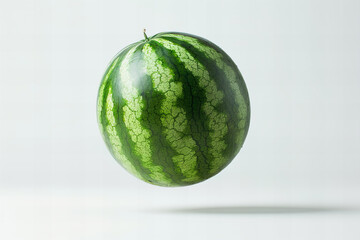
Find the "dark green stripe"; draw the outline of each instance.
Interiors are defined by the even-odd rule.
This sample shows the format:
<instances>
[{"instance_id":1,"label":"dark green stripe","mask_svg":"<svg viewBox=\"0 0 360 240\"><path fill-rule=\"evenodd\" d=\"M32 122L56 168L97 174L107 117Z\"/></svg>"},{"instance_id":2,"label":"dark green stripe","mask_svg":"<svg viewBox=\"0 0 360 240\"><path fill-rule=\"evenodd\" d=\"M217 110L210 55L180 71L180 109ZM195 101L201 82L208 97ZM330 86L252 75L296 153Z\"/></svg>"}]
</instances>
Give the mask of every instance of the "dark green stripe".
<instances>
[{"instance_id":1,"label":"dark green stripe","mask_svg":"<svg viewBox=\"0 0 360 240\"><path fill-rule=\"evenodd\" d=\"M99 107L99 102L101 102L101 109L100 113L96 113L100 115L100 120L98 124L99 126L102 130L103 134L103 138L105 142L107 147L110 151L113 156L113 151L111 145L108 134L107 133L106 126L109 125L108 121L106 117L106 100L108 96L109 92L109 89L111 85L111 79L115 77L118 73L119 67L123 58L130 49L130 47L126 48L113 58L108 67L106 70L101 82L98 95L98 103L97 107ZM119 59L114 67L114 69L107 79L106 80L106 75L107 75L111 68L112 64L117 58ZM106 85L104 87L102 98L103 99L99 99L100 95L100 90L102 85Z\"/></svg>"},{"instance_id":2,"label":"dark green stripe","mask_svg":"<svg viewBox=\"0 0 360 240\"><path fill-rule=\"evenodd\" d=\"M150 177L151 172L146 168L142 166L141 157L136 154L134 150L136 143L132 140L130 135L129 130L125 124L124 117L123 107L127 104L126 100L122 98L121 91L121 84L120 75L119 73L113 81L112 80L114 103L114 109L118 109L114 114L116 120L118 120L117 123L119 125L116 129L117 133L120 137L122 141L122 149L125 156L132 162L134 166L144 179L150 183L155 183L160 184L155 180ZM130 76L138 76L138 74L132 75L133 68L129 68ZM133 55L141 49L140 44L135 51Z\"/></svg>"},{"instance_id":3,"label":"dark green stripe","mask_svg":"<svg viewBox=\"0 0 360 240\"><path fill-rule=\"evenodd\" d=\"M99 96L100 92L98 92L98 99L97 103L101 102L101 106L102 106L100 113L98 113L100 116L100 120L99 125L102 129L104 133L104 141L106 142L107 146L111 146L109 139L106 135L105 137L106 130L106 126L107 125L103 124L108 122L106 118L106 113L105 109L107 96L108 96L109 88L111 85L111 79L112 79L118 75L118 73L119 67L124 57L135 44L132 44L120 51L112 60L108 66L103 76L100 86L99 91L100 91L102 85L105 85L103 92L103 94L102 99L99 99ZM110 75L106 80L106 77L107 73L109 72L113 63L116 59L119 59L114 67L114 69Z\"/></svg>"},{"instance_id":4,"label":"dark green stripe","mask_svg":"<svg viewBox=\"0 0 360 240\"><path fill-rule=\"evenodd\" d=\"M236 81L239 87L241 94L242 95L246 105L246 118L245 120L246 124L242 130L243 131L242 142L240 148L242 147L243 142L244 142L248 132L250 121L250 112L251 114L250 107L250 101L248 91L244 80L243 77L235 63L232 60L225 52L221 50L220 53L224 56L223 61L233 69L236 74Z\"/></svg>"},{"instance_id":5,"label":"dark green stripe","mask_svg":"<svg viewBox=\"0 0 360 240\"><path fill-rule=\"evenodd\" d=\"M217 105L215 109L219 112L225 112L228 117L227 120L228 134L225 135L224 140L227 146L227 147L222 154L225 159L233 159L236 155L240 149L241 145L236 141L237 137L236 134L240 134L241 129L238 128L238 123L240 120L237 114L239 107L234 101L235 97L230 85L229 81L225 81L226 77L225 72L217 66L215 60L209 59L206 55L190 44L186 42L172 37L168 37L162 36L162 38L182 47L186 48L190 54L202 64L209 73L210 78L214 80L216 84L218 90L224 92L224 99L221 103ZM233 69L237 74L238 82L244 81L243 80L239 72L233 68ZM224 59L226 63L233 67L228 59ZM209 46L209 44L203 42L201 43ZM239 86L241 92L243 86ZM242 95L247 99L247 92L246 95Z\"/></svg>"},{"instance_id":6,"label":"dark green stripe","mask_svg":"<svg viewBox=\"0 0 360 240\"><path fill-rule=\"evenodd\" d=\"M199 43L212 48L216 50L218 52L223 56L222 61L226 64L230 66L236 74L236 81L239 87L241 94L245 101L247 106L246 119L245 118L246 123L245 128L240 130L244 132L242 137L242 141L239 149L240 149L245 139L248 132L250 121L250 103L248 91L244 80L237 66L227 53L220 48L220 47L213 43L205 39L200 37L196 37ZM182 34L193 38L195 37L189 34Z\"/></svg>"},{"instance_id":7,"label":"dark green stripe","mask_svg":"<svg viewBox=\"0 0 360 240\"><path fill-rule=\"evenodd\" d=\"M134 53L133 57L137 63L131 65L129 70L131 76L138 76L138 79L132 83L141 83L141 85L133 86L140 91L140 95L142 96L144 104L143 110L141 114L140 121L142 127L151 131L151 137L149 137L152 154L152 160L154 164L163 167L164 172L173 182L168 183L173 185L176 184L183 185L181 180L183 176L180 171L174 164L171 158L176 155L176 151L172 149L164 134L163 133L164 129L161 122L161 106L165 96L158 91L154 91L151 77L145 74L143 75L139 74L139 69L144 69L145 67L144 56L142 52L144 44L141 44ZM161 185L165 184L159 182L155 179L151 179L149 181Z\"/></svg>"},{"instance_id":8,"label":"dark green stripe","mask_svg":"<svg viewBox=\"0 0 360 240\"><path fill-rule=\"evenodd\" d=\"M135 144L131 139L129 132L123 120L123 112L122 108L127 104L124 100L121 95L121 86L120 75L119 71L120 65L127 53L132 49L133 45L121 53L121 59L119 59L119 63L116 69L111 76L110 80L107 84L107 93L104 97L104 106L106 106L106 99L108 95L108 90L111 85L113 92L112 97L113 95L114 112L113 112L116 123L118 125L116 128L116 132L119 137L122 141L122 151L125 156L130 160L135 168L146 181L152 182L153 180L149 175L150 172L146 169L142 167L141 162L139 158L133 151ZM113 156L121 165L120 159L117 159L113 153L112 147L107 133L105 130L106 141L107 145ZM106 126L110 125L106 117L106 111L102 111L102 116L103 124Z\"/></svg>"},{"instance_id":9,"label":"dark green stripe","mask_svg":"<svg viewBox=\"0 0 360 240\"><path fill-rule=\"evenodd\" d=\"M195 150L197 158L197 168L199 176L204 179L209 178L209 164L208 162L212 157L207 150L209 146L207 142L209 139L209 130L206 123L207 123L206 114L202 111L202 106L206 101L205 91L199 86L197 78L189 71L185 68L184 63L180 61L175 52L167 49L159 43L152 40L149 44L153 47L157 55L165 62L162 63L174 71L174 82L181 82L183 87L183 97L178 99L177 105L185 110L189 126L186 130L186 135L191 135L196 143L197 147Z\"/></svg>"},{"instance_id":10,"label":"dark green stripe","mask_svg":"<svg viewBox=\"0 0 360 240\"><path fill-rule=\"evenodd\" d=\"M163 38L163 34L164 35L170 34L177 35L180 37L184 36L189 37L194 39L199 43L208 47L212 48L222 55L222 60L232 68L236 74L237 78L236 78L241 94L245 101L247 106L246 123L246 125L243 130L245 131L243 137L243 141L245 140L249 126L250 120L250 103L248 91L244 80L239 70L236 65L226 52L223 51L220 47L204 38L190 34L177 32L164 32L157 34L151 38Z\"/></svg>"},{"instance_id":11,"label":"dark green stripe","mask_svg":"<svg viewBox=\"0 0 360 240\"><path fill-rule=\"evenodd\" d=\"M180 180L184 178L181 172L171 159L178 154L176 152L171 146L164 133L164 128L161 121L161 116L162 112L161 107L165 99L165 95L153 88L153 85L151 77L145 74L138 80L143 84L137 88L141 89L141 95L144 101L144 106L140 121L142 127L151 130L150 144L152 153L152 160L155 165L163 166L164 173L173 180L174 184L184 185L184 183ZM130 71L135 73L139 68L141 69L145 68L145 63L143 59L142 48L135 54L139 54L139 60L135 66L134 64Z\"/></svg>"}]
</instances>

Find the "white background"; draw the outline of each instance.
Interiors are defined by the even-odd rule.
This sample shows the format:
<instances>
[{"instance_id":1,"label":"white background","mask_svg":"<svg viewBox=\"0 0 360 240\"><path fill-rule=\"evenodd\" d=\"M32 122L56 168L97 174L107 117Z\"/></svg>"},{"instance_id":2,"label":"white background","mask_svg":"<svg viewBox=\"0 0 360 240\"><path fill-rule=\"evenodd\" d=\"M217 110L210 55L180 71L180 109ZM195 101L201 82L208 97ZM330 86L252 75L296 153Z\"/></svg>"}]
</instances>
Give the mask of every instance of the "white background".
<instances>
[{"instance_id":1,"label":"white background","mask_svg":"<svg viewBox=\"0 0 360 240\"><path fill-rule=\"evenodd\" d=\"M308 0L180 1L38 0L1 0L0 8L0 239L68 239L105 240L121 239L360 239L360 215L358 209L360 202L360 66L360 2L355 0ZM223 48L236 62L246 81L250 95L252 112L249 133L242 150L229 166L219 174L205 182L192 186L180 188L161 188L144 183L125 172L112 158L101 139L96 120L96 96L102 75L108 63L120 49L143 38L142 30L145 26L149 36L164 31L181 31L205 37Z\"/></svg>"}]
</instances>

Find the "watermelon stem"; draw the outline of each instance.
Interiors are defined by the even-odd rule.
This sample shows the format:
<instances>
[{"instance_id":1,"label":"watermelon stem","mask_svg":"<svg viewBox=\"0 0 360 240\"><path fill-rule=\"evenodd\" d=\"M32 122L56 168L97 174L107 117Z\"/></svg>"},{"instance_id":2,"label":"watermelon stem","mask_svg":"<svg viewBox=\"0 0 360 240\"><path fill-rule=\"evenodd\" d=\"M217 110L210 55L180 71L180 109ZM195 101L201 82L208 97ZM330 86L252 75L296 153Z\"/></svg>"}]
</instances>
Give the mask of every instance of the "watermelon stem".
<instances>
[{"instance_id":1,"label":"watermelon stem","mask_svg":"<svg viewBox=\"0 0 360 240\"><path fill-rule=\"evenodd\" d=\"M149 41L149 39L147 35L146 34L146 29L144 27L143 32L144 36L146 41Z\"/></svg>"}]
</instances>

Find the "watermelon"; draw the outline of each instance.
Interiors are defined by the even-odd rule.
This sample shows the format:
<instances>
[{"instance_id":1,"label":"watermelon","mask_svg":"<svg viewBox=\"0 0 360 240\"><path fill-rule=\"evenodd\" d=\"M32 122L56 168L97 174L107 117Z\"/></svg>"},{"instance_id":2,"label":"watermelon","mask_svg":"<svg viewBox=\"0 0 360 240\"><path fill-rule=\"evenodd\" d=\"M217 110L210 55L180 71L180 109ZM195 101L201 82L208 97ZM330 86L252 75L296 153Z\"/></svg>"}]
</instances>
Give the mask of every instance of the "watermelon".
<instances>
[{"instance_id":1,"label":"watermelon","mask_svg":"<svg viewBox=\"0 0 360 240\"><path fill-rule=\"evenodd\" d=\"M250 108L248 92L243 78L236 65L228 55L216 45L203 38L189 34L174 32L166 32L147 37L144 31L145 39L130 45L119 52L110 63L102 79L98 93L97 110L98 124L103 138L113 157L129 172L143 181L156 185L170 187L191 185L205 180L217 174L231 162L242 147L248 131L250 118Z\"/></svg>"}]
</instances>

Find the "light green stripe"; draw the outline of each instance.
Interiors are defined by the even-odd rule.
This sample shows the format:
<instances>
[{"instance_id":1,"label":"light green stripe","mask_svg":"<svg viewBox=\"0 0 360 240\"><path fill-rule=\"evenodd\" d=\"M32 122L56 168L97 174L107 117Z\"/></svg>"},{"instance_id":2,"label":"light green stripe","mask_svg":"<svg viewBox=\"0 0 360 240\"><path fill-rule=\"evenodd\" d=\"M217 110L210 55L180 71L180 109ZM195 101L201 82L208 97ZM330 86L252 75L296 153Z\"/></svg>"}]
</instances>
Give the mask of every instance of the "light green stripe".
<instances>
[{"instance_id":1,"label":"light green stripe","mask_svg":"<svg viewBox=\"0 0 360 240\"><path fill-rule=\"evenodd\" d=\"M112 152L114 155L115 159L118 159L124 168L131 173L141 179L143 179L141 175L137 172L134 166L128 159L124 154L122 150L122 146L121 141L117 133L116 129L118 126L114 115L114 111L117 111L114 108L112 89L113 88L109 87L108 95L107 96L105 109L106 107L106 120L107 118L109 124L106 126L106 130L109 140L111 144Z\"/></svg>"},{"instance_id":2,"label":"light green stripe","mask_svg":"<svg viewBox=\"0 0 360 240\"><path fill-rule=\"evenodd\" d=\"M201 43L199 40L192 37L182 35L172 34L164 34L163 36L173 37L180 40L185 41L194 46L198 50L205 54L209 59L216 62L217 67L224 71L227 78L226 79L229 83L231 88L234 92L235 100L234 98L235 103L239 106L237 114L239 119L241 119L238 124L238 129L244 129L246 124L247 106L246 102L240 90L237 80L237 75L233 68L227 64L224 60L223 62L224 56L220 53L214 49ZM239 134L237 141L240 142L242 141L244 132L241 134Z\"/></svg>"},{"instance_id":3,"label":"light green stripe","mask_svg":"<svg viewBox=\"0 0 360 240\"><path fill-rule=\"evenodd\" d=\"M153 163L152 158L152 154L150 142L151 131L145 128L141 124L140 119L144 106L143 98L139 93L137 89L133 85L134 80L129 72L131 58L133 54L137 47L133 47L127 54L124 59L120 67L121 94L123 98L127 104L123 107L124 117L124 122L129 132L131 139L135 144L134 151L139 157L142 166L152 172L148 175L152 178L160 182L168 182L172 180L166 176L161 166L157 166Z\"/></svg>"},{"instance_id":4,"label":"light green stripe","mask_svg":"<svg viewBox=\"0 0 360 240\"><path fill-rule=\"evenodd\" d=\"M162 102L161 109L162 113L161 122L164 128L164 133L172 148L179 154L175 156L172 159L174 163L181 171L186 178L182 180L191 182L199 180L198 172L196 169L197 165L196 148L196 143L191 136L186 136L184 132L188 124L186 117L186 113L184 109L177 106L177 99L183 96L182 82L174 82L173 78L174 74L173 70L164 66L160 60L159 60L155 51L149 44L145 44L143 50L146 69L147 74L151 77L154 89L164 94L165 98Z\"/></svg>"},{"instance_id":5,"label":"light green stripe","mask_svg":"<svg viewBox=\"0 0 360 240\"><path fill-rule=\"evenodd\" d=\"M104 130L102 126L101 119L102 116L101 115L103 108L103 102L105 87L107 84L109 77L113 71L119 59L119 57L117 57L113 62L103 80L100 87L98 95L97 111L98 121L99 122L101 127L100 128L102 134L104 134Z\"/></svg>"},{"instance_id":6,"label":"light green stripe","mask_svg":"<svg viewBox=\"0 0 360 240\"><path fill-rule=\"evenodd\" d=\"M166 48L175 52L180 61L184 63L185 68L198 78L199 84L205 91L206 101L202 107L202 109L206 115L208 120L208 126L210 130L209 137L210 138L209 145L209 153L214 157L214 161L210 161L210 173L213 171L218 171L219 167L224 161L223 152L227 146L223 137L228 133L228 128L226 124L227 118L226 114L217 111L216 108L222 101L224 96L222 92L218 90L215 81L211 79L209 73L203 65L195 59L192 56L186 49L182 47L164 39L159 38L154 40L162 44Z\"/></svg>"}]
</instances>

